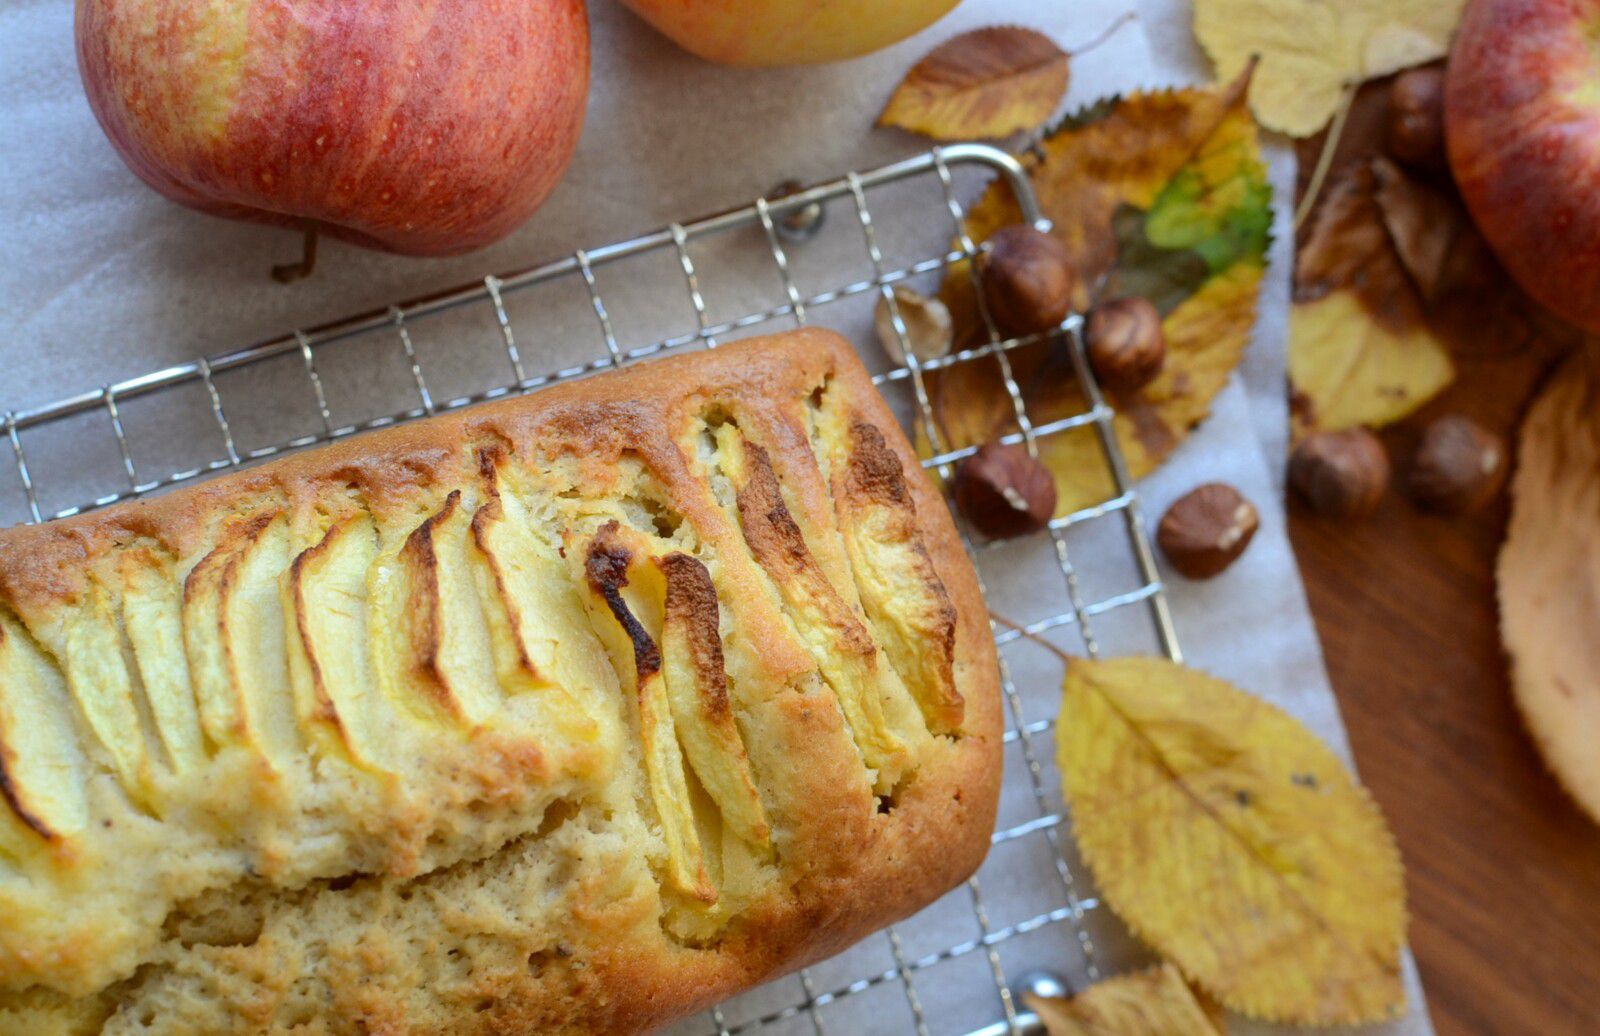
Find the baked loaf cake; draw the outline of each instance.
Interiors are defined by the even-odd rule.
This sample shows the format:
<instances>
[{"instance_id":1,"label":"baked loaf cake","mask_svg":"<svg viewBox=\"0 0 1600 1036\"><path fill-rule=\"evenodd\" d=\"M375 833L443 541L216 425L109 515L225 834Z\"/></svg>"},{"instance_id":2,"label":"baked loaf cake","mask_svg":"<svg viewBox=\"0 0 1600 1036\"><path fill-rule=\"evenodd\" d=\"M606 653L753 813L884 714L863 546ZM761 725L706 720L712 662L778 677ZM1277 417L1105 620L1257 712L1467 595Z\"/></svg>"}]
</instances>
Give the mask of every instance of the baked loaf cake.
<instances>
[{"instance_id":1,"label":"baked loaf cake","mask_svg":"<svg viewBox=\"0 0 1600 1036\"><path fill-rule=\"evenodd\" d=\"M996 806L1001 740L996 664L983 603L947 513L847 342L810 329L670 359L346 441L157 499L0 534L0 1033L632 1033L666 1023L770 976L820 958L925 904L969 874L984 856Z\"/></svg>"}]
</instances>

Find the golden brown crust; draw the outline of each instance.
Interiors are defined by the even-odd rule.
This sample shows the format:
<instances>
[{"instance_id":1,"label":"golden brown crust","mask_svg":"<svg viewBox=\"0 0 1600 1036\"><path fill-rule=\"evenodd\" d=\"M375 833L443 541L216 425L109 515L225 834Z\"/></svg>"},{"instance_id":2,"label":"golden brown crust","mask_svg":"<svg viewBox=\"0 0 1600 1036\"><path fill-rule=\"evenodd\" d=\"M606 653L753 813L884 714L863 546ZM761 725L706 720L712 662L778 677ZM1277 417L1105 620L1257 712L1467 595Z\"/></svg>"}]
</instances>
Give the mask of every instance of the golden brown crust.
<instances>
[{"instance_id":1,"label":"golden brown crust","mask_svg":"<svg viewBox=\"0 0 1600 1036\"><path fill-rule=\"evenodd\" d=\"M502 453L574 465L579 485L614 486L620 464L635 458L661 486L673 508L725 558L717 576L723 602L769 651L747 661L791 688L746 706L773 743L751 747L773 829L781 880L704 944L675 938L655 920L656 889L618 891L600 865L580 867L565 895L571 918L557 945L528 952L519 970L485 969L461 981L476 997L423 1011L405 981L398 951L374 924L351 944L333 947L317 975L333 1013L328 1027L390 1033L631 1033L666 1024L771 976L818 960L929 902L974 871L987 849L998 795L1002 725L995 652L981 595L950 516L848 343L828 331L801 330L617 372L355 438L161 497L58 522L0 532L0 605L29 621L80 599L97 558L139 542L174 558L192 557L214 543L227 514L281 514L333 493L353 492L381 524L415 512L418 500L439 500L439 488L485 481ZM937 589L934 626L946 629L928 649L951 658L958 737L927 738L918 764L882 809L867 782L836 701L820 686L792 682L807 664L738 552L738 532L698 478L677 429L715 404L737 412L750 443L790 487L789 472L815 469L803 418L804 403L825 384L847 404L859 459L847 481L856 491L911 508L914 550L925 557ZM207 948L206 960L244 984L211 988L242 1027L280 1025L279 1005L295 983L294 955L265 936L247 945ZM770 559L816 571L845 561L804 555L808 542L776 487L761 480L761 518L750 546L777 526ZM716 599L705 600L703 580L681 578L669 607L691 617L691 630L716 629ZM722 652L714 637L691 642L697 659ZM795 494L828 492L816 475L813 489L796 482ZM841 626L863 622L845 601Z\"/></svg>"}]
</instances>

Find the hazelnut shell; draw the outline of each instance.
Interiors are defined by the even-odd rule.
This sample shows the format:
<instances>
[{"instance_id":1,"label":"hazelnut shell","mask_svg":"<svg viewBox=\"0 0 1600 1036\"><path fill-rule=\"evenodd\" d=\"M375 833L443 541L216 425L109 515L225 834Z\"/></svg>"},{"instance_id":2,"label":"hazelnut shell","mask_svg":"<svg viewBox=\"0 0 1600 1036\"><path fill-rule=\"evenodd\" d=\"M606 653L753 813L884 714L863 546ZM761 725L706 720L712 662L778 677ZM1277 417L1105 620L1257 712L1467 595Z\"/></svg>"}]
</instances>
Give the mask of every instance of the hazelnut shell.
<instances>
[{"instance_id":1,"label":"hazelnut shell","mask_svg":"<svg viewBox=\"0 0 1600 1036\"><path fill-rule=\"evenodd\" d=\"M987 240L988 249L979 256L979 268L986 307L997 328L1008 337L1019 337L1041 332L1059 325L1071 312L1076 280L1065 245L1050 235L1025 224L1012 224L1000 229Z\"/></svg>"},{"instance_id":2,"label":"hazelnut shell","mask_svg":"<svg viewBox=\"0 0 1600 1036\"><path fill-rule=\"evenodd\" d=\"M1444 70L1438 67L1425 67L1408 70L1397 76L1391 86L1384 145L1389 154L1401 162L1417 166L1442 166L1446 160L1444 129Z\"/></svg>"},{"instance_id":3,"label":"hazelnut shell","mask_svg":"<svg viewBox=\"0 0 1600 1036\"><path fill-rule=\"evenodd\" d=\"M1166 350L1160 314L1148 299L1138 296L1129 296L1101 303L1090 310L1085 324L1085 342L1089 361L1099 383L1117 392L1133 392L1145 386L1158 375L1164 364Z\"/></svg>"},{"instance_id":4,"label":"hazelnut shell","mask_svg":"<svg viewBox=\"0 0 1600 1036\"><path fill-rule=\"evenodd\" d=\"M1420 507L1446 514L1460 514L1479 508L1497 493L1503 483L1506 470L1507 451L1501 438L1470 419L1457 415L1447 415L1434 420L1425 430L1414 457L1407 484L1410 496Z\"/></svg>"},{"instance_id":5,"label":"hazelnut shell","mask_svg":"<svg viewBox=\"0 0 1600 1036\"><path fill-rule=\"evenodd\" d=\"M1023 535L1044 528L1054 513L1057 495L1054 477L1046 466L1021 446L990 442L961 462L956 471L952 493L955 504L970 525L988 539L1003 539Z\"/></svg>"},{"instance_id":6,"label":"hazelnut shell","mask_svg":"<svg viewBox=\"0 0 1600 1036\"><path fill-rule=\"evenodd\" d=\"M1197 487L1175 501L1160 521L1156 535L1157 543L1175 570L1189 579L1206 579L1216 576L1232 564L1247 548L1260 524L1257 509L1233 487L1223 483L1208 483Z\"/></svg>"},{"instance_id":7,"label":"hazelnut shell","mask_svg":"<svg viewBox=\"0 0 1600 1036\"><path fill-rule=\"evenodd\" d=\"M1317 513L1329 518L1356 519L1368 516L1377 509L1389 481L1390 467L1384 446L1373 433L1363 427L1338 431L1314 432L1302 440L1291 453L1288 472L1290 485Z\"/></svg>"}]
</instances>

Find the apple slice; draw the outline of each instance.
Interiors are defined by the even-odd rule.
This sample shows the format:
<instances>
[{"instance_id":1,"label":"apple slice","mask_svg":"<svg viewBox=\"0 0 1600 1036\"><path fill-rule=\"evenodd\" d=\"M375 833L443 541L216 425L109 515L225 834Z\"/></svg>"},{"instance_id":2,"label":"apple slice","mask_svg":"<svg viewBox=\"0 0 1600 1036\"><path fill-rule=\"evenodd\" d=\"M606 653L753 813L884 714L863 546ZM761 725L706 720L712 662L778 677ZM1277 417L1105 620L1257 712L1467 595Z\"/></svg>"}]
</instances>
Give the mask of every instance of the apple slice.
<instances>
[{"instance_id":1,"label":"apple slice","mask_svg":"<svg viewBox=\"0 0 1600 1036\"><path fill-rule=\"evenodd\" d=\"M90 772L72 715L68 688L62 674L12 615L0 610L0 804L15 820L44 840L55 843L78 835L88 823L88 805L84 790Z\"/></svg>"},{"instance_id":2,"label":"apple slice","mask_svg":"<svg viewBox=\"0 0 1600 1036\"><path fill-rule=\"evenodd\" d=\"M817 418L815 443L825 454L826 466L830 473L838 523L864 611L892 665L916 701L930 729L943 734L960 729L965 705L954 683L956 613L945 588L918 536L916 513L901 463L876 426L829 405L826 394Z\"/></svg>"},{"instance_id":3,"label":"apple slice","mask_svg":"<svg viewBox=\"0 0 1600 1036\"><path fill-rule=\"evenodd\" d=\"M653 560L666 577L661 644L664 681L677 735L698 779L720 811L724 822L743 840L760 847L770 845L770 831L749 759L731 710L719 625L719 609L715 588L703 563L685 553L675 552Z\"/></svg>"},{"instance_id":4,"label":"apple slice","mask_svg":"<svg viewBox=\"0 0 1600 1036\"><path fill-rule=\"evenodd\" d=\"M555 743L595 743L602 734L590 707L574 690L601 687L609 670L594 632L585 619L584 605L556 549L532 531L531 517L517 496L491 490L492 496L473 516L471 530L474 549L471 553L482 610L490 636L499 683L507 694L534 693L552 700L539 714L549 729L540 732Z\"/></svg>"},{"instance_id":5,"label":"apple slice","mask_svg":"<svg viewBox=\"0 0 1600 1036\"><path fill-rule=\"evenodd\" d=\"M704 904L714 904L719 896L707 870L662 667L661 651L634 609L649 614L645 603L663 598L662 572L650 565L632 565L635 553L624 543L616 521L607 522L580 550L569 550L569 557L580 558L592 621L611 652L624 691L635 698L646 781L659 818L668 853L667 878L674 889ZM654 580L655 586L631 592L633 607L624 595L625 588L642 580Z\"/></svg>"},{"instance_id":6,"label":"apple slice","mask_svg":"<svg viewBox=\"0 0 1600 1036\"><path fill-rule=\"evenodd\" d=\"M804 541L803 534L784 504L778 481L764 449L746 439L731 422L716 428L717 455L721 469L734 488L739 522L748 547L779 593L789 617L828 686L834 691L866 766L877 771L880 791L894 786L907 763L907 745L887 725L883 700L904 689L889 684L875 643L865 625L834 589Z\"/></svg>"},{"instance_id":7,"label":"apple slice","mask_svg":"<svg viewBox=\"0 0 1600 1036\"><path fill-rule=\"evenodd\" d=\"M284 612L290 619L287 628L288 660L298 723L324 750L372 772L386 773L380 705L368 658L367 574L378 552L377 534L372 518L361 512L336 521L316 544L295 556L286 573L282 588Z\"/></svg>"},{"instance_id":8,"label":"apple slice","mask_svg":"<svg viewBox=\"0 0 1600 1036\"><path fill-rule=\"evenodd\" d=\"M111 768L124 790L138 802L148 804L154 777L152 751L154 747L136 706L133 681L123 651L121 633L107 592L99 582L90 579L73 606L55 610L50 621L30 627L30 631L62 666L69 690L95 741L102 747Z\"/></svg>"},{"instance_id":9,"label":"apple slice","mask_svg":"<svg viewBox=\"0 0 1600 1036\"><path fill-rule=\"evenodd\" d=\"M207 756L183 641L181 598L171 565L147 548L133 548L122 554L117 564L122 587L121 613L133 660L157 733L175 773L182 774L201 764Z\"/></svg>"},{"instance_id":10,"label":"apple slice","mask_svg":"<svg viewBox=\"0 0 1600 1036\"><path fill-rule=\"evenodd\" d=\"M287 521L278 513L265 513L236 525L225 534L222 543L195 566L185 581L183 607L185 644L205 730L216 745L248 745L270 764L282 763L298 752L298 746L285 646L285 620L277 582L289 563Z\"/></svg>"},{"instance_id":11,"label":"apple slice","mask_svg":"<svg viewBox=\"0 0 1600 1036\"><path fill-rule=\"evenodd\" d=\"M374 622L374 642L381 678L388 681L392 692L424 716L441 723L468 729L482 725L498 712L502 698L491 645L468 557L470 517L457 490L449 495L443 507L414 530L393 555L378 557L371 600L382 617Z\"/></svg>"}]
</instances>

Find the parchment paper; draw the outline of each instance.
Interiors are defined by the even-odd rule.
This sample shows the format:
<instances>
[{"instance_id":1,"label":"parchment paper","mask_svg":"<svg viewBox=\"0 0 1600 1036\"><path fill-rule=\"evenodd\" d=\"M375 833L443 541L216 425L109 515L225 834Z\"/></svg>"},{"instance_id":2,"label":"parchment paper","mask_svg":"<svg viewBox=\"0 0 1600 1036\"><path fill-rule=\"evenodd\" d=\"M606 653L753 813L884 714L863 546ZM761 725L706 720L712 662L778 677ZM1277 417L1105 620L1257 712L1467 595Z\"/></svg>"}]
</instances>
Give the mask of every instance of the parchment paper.
<instances>
[{"instance_id":1,"label":"parchment paper","mask_svg":"<svg viewBox=\"0 0 1600 1036\"><path fill-rule=\"evenodd\" d=\"M388 257L325 241L317 275L289 288L268 280L267 267L298 255L296 234L209 219L163 201L134 180L105 143L84 102L72 56L70 2L11 0L0 9L0 406L18 409L157 368L745 202L784 178L821 179L923 150L924 141L870 125L896 80L931 45L965 28L1011 21L1044 29L1067 47L1079 47L1128 12L1129 0L1072 3L971 0L923 35L860 61L824 68L753 71L713 67L678 51L607 0L593 0L594 82L586 133L568 177L535 219L505 242L469 257L429 261ZM1147 517L1200 480L1231 481L1259 506L1263 525L1247 555L1222 577L1201 585L1170 577L1177 629L1191 661L1287 707L1349 758L1285 532L1279 489L1264 455L1282 457L1282 337L1286 319L1288 234L1280 195L1278 230L1256 341L1239 379L1218 398L1211 420L1143 487ZM986 924L980 927L972 889L960 889L897 929L899 958L918 964L910 984L865 981L896 966L896 946L882 933L809 973L814 993L839 994L817 1013L831 1033L912 1031L912 995L931 1034L966 1034L1002 1017L994 979L1052 967L1074 983L1145 959L1106 910L1089 910L1081 942L1069 921L1032 927L982 948L983 939L1095 895L1061 830L1075 886L1066 888L1044 830L997 845L975 884ZM1075 58L1068 104L1205 71L1179 45L1187 16L1179 0L1145 0L1141 20L1124 23L1104 44ZM49 511L125 487L125 475L103 413L23 435L43 503ZM218 375L218 389L242 451L315 431L318 419L296 360L241 375ZM128 402L123 415L141 477L212 460L221 446L199 389ZM505 359L492 318L473 312L412 330L430 386L441 401L506 380ZM586 297L566 285L506 300L529 374L594 357L601 347ZM599 271L623 347L693 328L675 265L658 258ZM364 420L417 402L391 342L327 354L323 372L336 422ZM777 303L783 296L760 238L732 236L695 250L713 321ZM995 609L1025 622L1067 610L1068 588L1049 549L1029 542L981 554ZM890 265L939 254L949 238L937 195L926 181L870 197ZM1093 602L1138 585L1118 515L1073 529L1068 540L1079 598ZM1003 828L1061 809L1048 730L1008 744ZM809 291L871 275L852 215L834 206L819 239L793 249L796 279ZM1060 672L1049 654L1024 642L1005 648L1024 725L1054 716ZM1090 632L1106 653L1154 650L1150 623L1137 605L1098 616ZM794 976L743 996L724 1010L730 1026L792 1007L806 995ZM870 339L870 295L810 314L852 335L875 368L888 365ZM0 523L23 519L25 501L9 460L0 464ZM1366 1032L1431 1032L1408 955L1411 1016ZM811 1021L792 1013L762 1031L813 1032ZM1083 632L1069 625L1051 636L1070 650L1083 650ZM1151 63L1144 25L1163 41L1161 65ZM1292 159L1274 158L1274 183L1292 181ZM714 1032L706 1016L675 1031ZM968 201L980 185L963 176L957 186Z\"/></svg>"}]
</instances>

